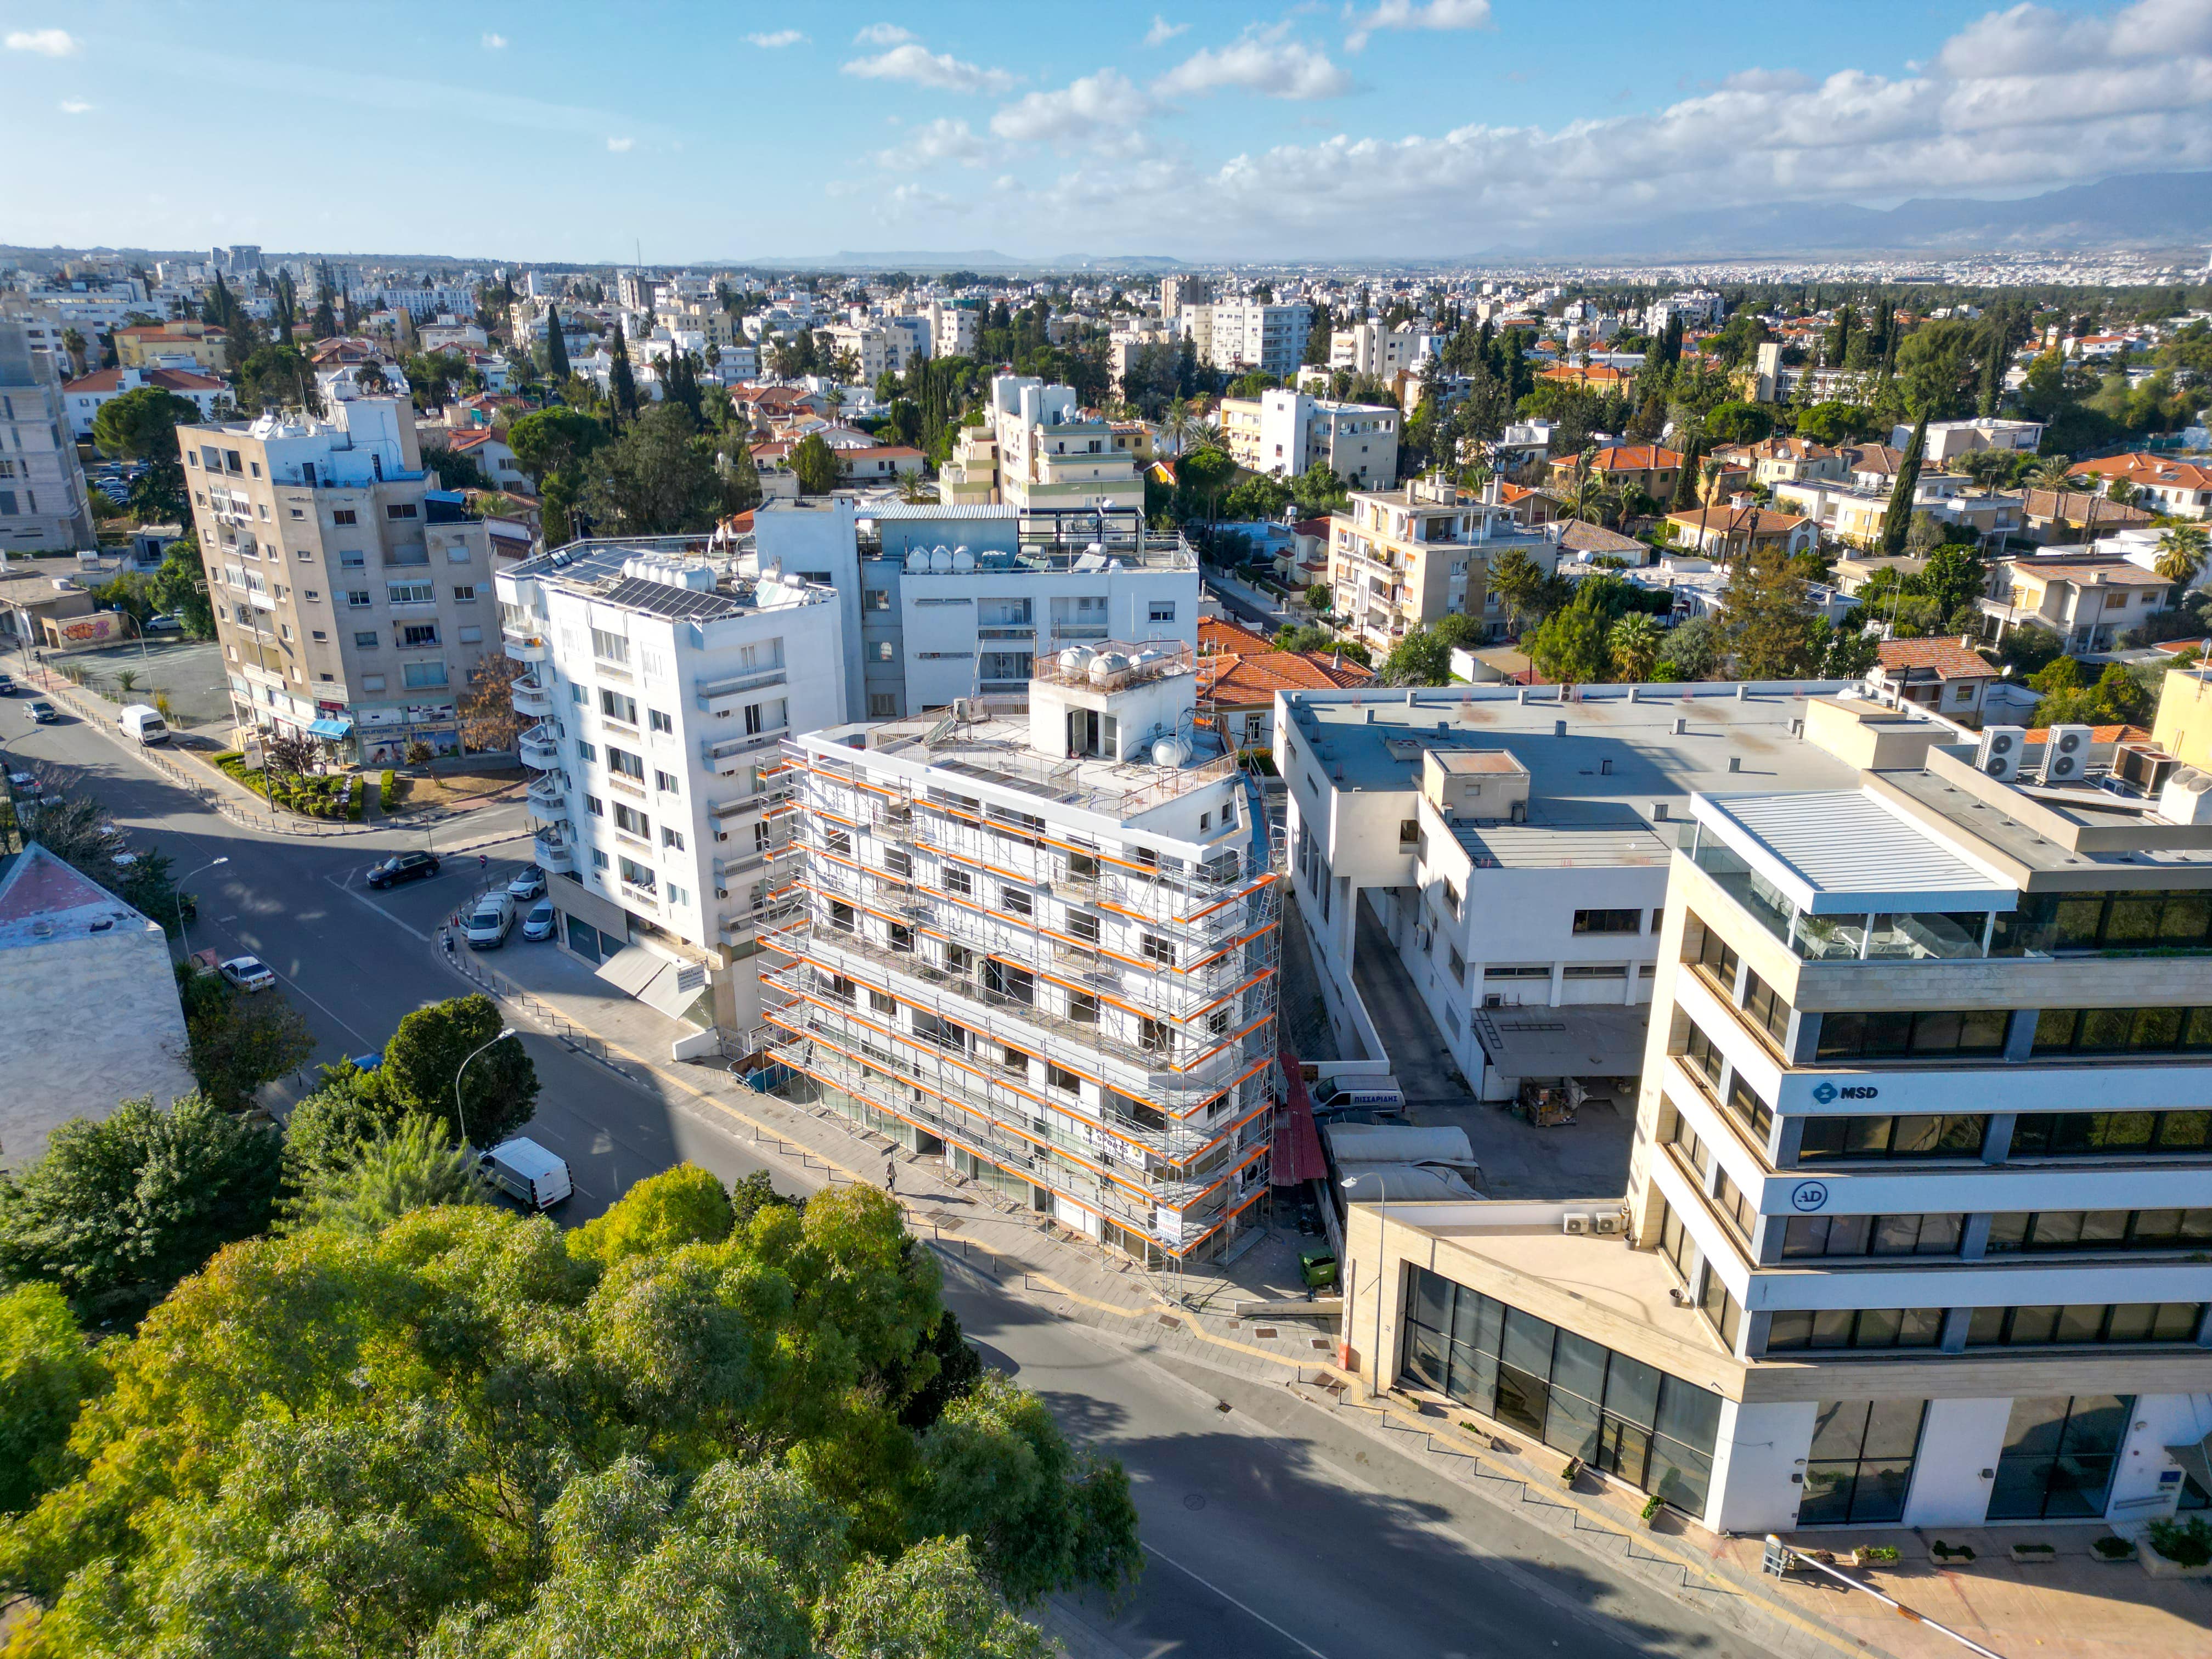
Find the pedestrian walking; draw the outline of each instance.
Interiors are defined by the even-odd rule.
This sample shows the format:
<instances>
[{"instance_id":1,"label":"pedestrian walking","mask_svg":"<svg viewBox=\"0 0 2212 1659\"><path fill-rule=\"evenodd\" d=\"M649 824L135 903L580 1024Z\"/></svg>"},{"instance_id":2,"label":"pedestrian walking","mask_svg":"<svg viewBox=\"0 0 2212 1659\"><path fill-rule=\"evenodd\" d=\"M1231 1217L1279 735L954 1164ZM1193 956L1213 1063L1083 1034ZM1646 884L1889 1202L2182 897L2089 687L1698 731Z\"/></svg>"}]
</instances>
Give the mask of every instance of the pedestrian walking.
<instances>
[{"instance_id":1,"label":"pedestrian walking","mask_svg":"<svg viewBox=\"0 0 2212 1659\"><path fill-rule=\"evenodd\" d=\"M896 1195L896 1156L895 1150L887 1154L884 1182L886 1193Z\"/></svg>"}]
</instances>

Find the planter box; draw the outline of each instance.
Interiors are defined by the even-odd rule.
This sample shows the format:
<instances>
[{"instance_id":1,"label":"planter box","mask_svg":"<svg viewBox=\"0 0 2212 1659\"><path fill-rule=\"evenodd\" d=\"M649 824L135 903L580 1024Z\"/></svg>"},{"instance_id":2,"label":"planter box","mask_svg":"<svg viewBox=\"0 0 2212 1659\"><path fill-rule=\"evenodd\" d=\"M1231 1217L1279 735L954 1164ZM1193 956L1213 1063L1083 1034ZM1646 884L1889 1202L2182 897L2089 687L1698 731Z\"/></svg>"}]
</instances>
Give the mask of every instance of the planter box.
<instances>
[{"instance_id":1,"label":"planter box","mask_svg":"<svg viewBox=\"0 0 2212 1659\"><path fill-rule=\"evenodd\" d=\"M2192 1566L2186 1566L2159 1554L2155 1549L2145 1547L2139 1550L2137 1558L2147 1575L2157 1578L2212 1578L2212 1563Z\"/></svg>"},{"instance_id":2,"label":"planter box","mask_svg":"<svg viewBox=\"0 0 2212 1659\"><path fill-rule=\"evenodd\" d=\"M1856 1570L1869 1571L1879 1568L1893 1568L1901 1565L1901 1557L1895 1553L1886 1553L1878 1558L1873 1556L1865 1549L1851 1551L1846 1564Z\"/></svg>"},{"instance_id":3,"label":"planter box","mask_svg":"<svg viewBox=\"0 0 2212 1659\"><path fill-rule=\"evenodd\" d=\"M2122 1564L2136 1559L2141 1552L2133 1540L2122 1540L2129 1546L2124 1553L2110 1554L2093 1547L2089 1553L2092 1559L2113 1564Z\"/></svg>"},{"instance_id":4,"label":"planter box","mask_svg":"<svg viewBox=\"0 0 2212 1659\"><path fill-rule=\"evenodd\" d=\"M2057 1552L2052 1546L2034 1544L2014 1544L2008 1547L2012 1560L2020 1565L2046 1565L2057 1560Z\"/></svg>"},{"instance_id":5,"label":"planter box","mask_svg":"<svg viewBox=\"0 0 2212 1659\"><path fill-rule=\"evenodd\" d=\"M1972 1552L1969 1550L1938 1551L1931 1550L1931 1559L1939 1565L1966 1565L1976 1559Z\"/></svg>"}]
</instances>

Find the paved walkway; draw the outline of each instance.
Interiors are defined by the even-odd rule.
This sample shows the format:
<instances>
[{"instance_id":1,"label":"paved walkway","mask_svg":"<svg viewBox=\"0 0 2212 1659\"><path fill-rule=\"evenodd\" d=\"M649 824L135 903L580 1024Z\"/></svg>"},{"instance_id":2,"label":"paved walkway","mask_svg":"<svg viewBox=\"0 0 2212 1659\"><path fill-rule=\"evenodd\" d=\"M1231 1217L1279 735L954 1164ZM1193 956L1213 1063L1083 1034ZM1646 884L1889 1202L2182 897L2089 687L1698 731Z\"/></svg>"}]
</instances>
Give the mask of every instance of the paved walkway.
<instances>
[{"instance_id":1,"label":"paved walkway","mask_svg":"<svg viewBox=\"0 0 2212 1659\"><path fill-rule=\"evenodd\" d=\"M1773 1581L1759 1573L1760 1540L1721 1539L1668 1514L1651 1530L1638 1518L1644 1495L1588 1477L1571 1493L1558 1489L1559 1454L1439 1400L1405 1392L1370 1401L1358 1378L1337 1366L1333 1320L1315 1319L1297 1285L1296 1252L1305 1241L1287 1228L1255 1229L1227 1265L1152 1274L933 1160L896 1150L896 1190L912 1226L954 1271L972 1272L1158 1362L1209 1373L1228 1407L1259 1413L1267 1401L1294 1397L1610 1562L1661 1596L1731 1625L1777 1655L1945 1659L1965 1650L1871 1599L1822 1583ZM2212 1583L2149 1580L2137 1565L2108 1565L2087 1553L2091 1528L2044 1528L2062 1555L2052 1565L2017 1568L2005 1553L2009 1535L1946 1537L1975 1544L1978 1559L1969 1567L1936 1569L1914 1534L1886 1530L1863 1541L1895 1543L1905 1559L1869 1575L1879 1588L2011 1659L2039 1651L2067 1659L2125 1659L2212 1652ZM690 1029L605 988L583 964L549 951L514 953L491 969L461 951L462 965L500 975L508 1007L530 1024L557 1018L616 1067L646 1069L725 1119L799 1188L882 1181L894 1145L824 1106L798 1104L744 1086L722 1060L669 1061L669 1042ZM1836 1534L1814 1534L1799 1541L1835 1548ZM1237 1310L1253 1301L1271 1304L1262 1317Z\"/></svg>"}]
</instances>

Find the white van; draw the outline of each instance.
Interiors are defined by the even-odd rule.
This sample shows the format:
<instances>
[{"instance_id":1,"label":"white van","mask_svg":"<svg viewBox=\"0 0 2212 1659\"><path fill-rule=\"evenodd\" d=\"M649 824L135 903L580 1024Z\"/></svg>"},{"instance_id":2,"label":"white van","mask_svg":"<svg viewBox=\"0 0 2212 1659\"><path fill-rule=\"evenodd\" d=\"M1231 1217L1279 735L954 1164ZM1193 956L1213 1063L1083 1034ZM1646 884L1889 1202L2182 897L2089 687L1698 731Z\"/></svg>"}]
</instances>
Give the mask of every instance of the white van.
<instances>
[{"instance_id":1,"label":"white van","mask_svg":"<svg viewBox=\"0 0 2212 1659\"><path fill-rule=\"evenodd\" d=\"M166 743L170 736L170 732L160 713L150 705L135 704L124 707L118 715L118 728L142 745Z\"/></svg>"},{"instance_id":2,"label":"white van","mask_svg":"<svg viewBox=\"0 0 2212 1659\"><path fill-rule=\"evenodd\" d=\"M572 1194L573 1184L568 1165L562 1159L529 1139L517 1137L480 1155L477 1170L497 1188L532 1210L545 1210Z\"/></svg>"}]
</instances>

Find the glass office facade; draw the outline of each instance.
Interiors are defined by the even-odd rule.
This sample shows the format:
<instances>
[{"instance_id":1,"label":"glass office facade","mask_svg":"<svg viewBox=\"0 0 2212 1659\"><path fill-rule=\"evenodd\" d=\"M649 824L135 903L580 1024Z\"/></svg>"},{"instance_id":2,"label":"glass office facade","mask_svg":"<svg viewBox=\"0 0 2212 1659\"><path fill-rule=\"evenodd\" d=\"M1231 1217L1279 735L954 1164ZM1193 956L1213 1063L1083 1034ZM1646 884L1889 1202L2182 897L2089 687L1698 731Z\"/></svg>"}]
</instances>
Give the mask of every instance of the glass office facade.
<instances>
[{"instance_id":1,"label":"glass office facade","mask_svg":"<svg viewBox=\"0 0 2212 1659\"><path fill-rule=\"evenodd\" d=\"M2012 1403L2005 1443L1997 1464L1987 1515L1990 1521L2097 1517L2104 1513L2121 1445L2136 1402L2133 1396L2017 1398Z\"/></svg>"},{"instance_id":2,"label":"glass office facade","mask_svg":"<svg viewBox=\"0 0 2212 1659\"><path fill-rule=\"evenodd\" d=\"M1899 1522L1903 1516L1926 1413L1925 1401L1826 1401L1819 1405L1797 1523L1804 1527Z\"/></svg>"},{"instance_id":3,"label":"glass office facade","mask_svg":"<svg viewBox=\"0 0 2212 1659\"><path fill-rule=\"evenodd\" d=\"M1703 1513L1710 1487L1722 1396L1410 1263L1401 1367L1421 1383L1693 1514Z\"/></svg>"}]
</instances>

